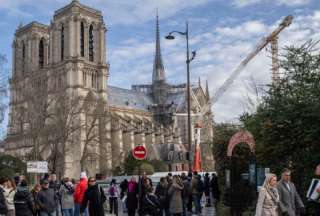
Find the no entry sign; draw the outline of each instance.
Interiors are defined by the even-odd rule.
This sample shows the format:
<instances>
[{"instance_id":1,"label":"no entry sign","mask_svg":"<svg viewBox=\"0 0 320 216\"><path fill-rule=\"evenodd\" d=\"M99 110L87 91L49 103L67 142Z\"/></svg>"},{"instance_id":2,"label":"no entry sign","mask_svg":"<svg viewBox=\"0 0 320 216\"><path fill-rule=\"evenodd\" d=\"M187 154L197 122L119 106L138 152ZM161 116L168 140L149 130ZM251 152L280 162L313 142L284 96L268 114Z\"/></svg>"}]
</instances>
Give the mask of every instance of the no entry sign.
<instances>
[{"instance_id":1,"label":"no entry sign","mask_svg":"<svg viewBox=\"0 0 320 216\"><path fill-rule=\"evenodd\" d=\"M147 151L145 147L143 146L137 146L133 149L132 153L133 151L133 157L138 160L143 160L145 159L147 155Z\"/></svg>"}]
</instances>

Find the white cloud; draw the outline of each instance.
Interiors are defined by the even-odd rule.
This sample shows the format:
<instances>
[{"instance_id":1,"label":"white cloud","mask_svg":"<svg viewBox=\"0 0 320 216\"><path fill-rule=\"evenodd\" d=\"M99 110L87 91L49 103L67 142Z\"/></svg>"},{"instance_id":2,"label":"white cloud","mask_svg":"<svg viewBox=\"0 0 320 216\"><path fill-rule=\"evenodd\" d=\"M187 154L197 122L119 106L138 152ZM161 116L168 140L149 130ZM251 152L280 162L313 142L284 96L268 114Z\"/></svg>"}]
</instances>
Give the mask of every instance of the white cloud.
<instances>
[{"instance_id":1,"label":"white cloud","mask_svg":"<svg viewBox=\"0 0 320 216\"><path fill-rule=\"evenodd\" d=\"M237 7L244 7L253 5L261 3L267 3L279 5L284 5L292 7L301 5L305 5L311 2L309 1L311 0L233 0L233 5L235 5Z\"/></svg>"},{"instance_id":2,"label":"white cloud","mask_svg":"<svg viewBox=\"0 0 320 216\"><path fill-rule=\"evenodd\" d=\"M105 16L108 25L127 24L131 24L142 23L154 19L156 9L157 7L162 18L168 18L185 9L203 5L211 0L199 0L195 1L191 0L160 0L162 1L154 0L125 0L117 1L95 0L80 0L81 3L97 8L102 11ZM42 14L52 14L54 10L56 10L71 2L71 0L0 0L0 8L6 11L13 16L17 16L31 18L34 16L34 11L27 12L24 8L34 8ZM99 8L94 6L99 5Z\"/></svg>"}]
</instances>

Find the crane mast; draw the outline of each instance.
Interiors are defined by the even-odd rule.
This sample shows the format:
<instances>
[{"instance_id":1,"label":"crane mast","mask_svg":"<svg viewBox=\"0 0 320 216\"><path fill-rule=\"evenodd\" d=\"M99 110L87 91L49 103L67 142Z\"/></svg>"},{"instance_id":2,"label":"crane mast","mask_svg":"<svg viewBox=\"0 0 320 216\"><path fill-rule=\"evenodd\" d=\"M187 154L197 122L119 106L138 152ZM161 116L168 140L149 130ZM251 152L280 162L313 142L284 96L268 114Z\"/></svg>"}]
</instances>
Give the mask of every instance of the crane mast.
<instances>
[{"instance_id":1,"label":"crane mast","mask_svg":"<svg viewBox=\"0 0 320 216\"><path fill-rule=\"evenodd\" d=\"M272 80L275 84L279 79L279 73L278 50L278 36L282 30L289 26L292 22L294 16L288 15L290 16L285 17L278 27L270 34L266 37L261 40L253 50L249 54L238 66L231 74L228 78L203 107L202 106L201 113L203 114L209 109L210 109L212 105L216 103L220 98L227 90L233 82L239 75L249 62L263 49L271 42L272 60Z\"/></svg>"}]
</instances>

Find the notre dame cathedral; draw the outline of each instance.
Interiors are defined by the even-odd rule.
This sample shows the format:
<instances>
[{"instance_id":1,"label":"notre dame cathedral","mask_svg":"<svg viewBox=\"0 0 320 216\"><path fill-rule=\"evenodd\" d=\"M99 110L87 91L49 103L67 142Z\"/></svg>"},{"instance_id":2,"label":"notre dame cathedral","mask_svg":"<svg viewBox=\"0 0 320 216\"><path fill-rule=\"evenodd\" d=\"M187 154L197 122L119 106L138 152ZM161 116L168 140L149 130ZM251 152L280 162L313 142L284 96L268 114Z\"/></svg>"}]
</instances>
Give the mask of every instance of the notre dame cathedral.
<instances>
[{"instance_id":1,"label":"notre dame cathedral","mask_svg":"<svg viewBox=\"0 0 320 216\"><path fill-rule=\"evenodd\" d=\"M5 143L5 153L18 157L24 160L47 160L49 164L49 170L56 173L73 177L78 176L81 170L86 170L92 175L96 173L111 174L114 169L118 167L133 147L137 145L144 145L148 151L148 158L161 160L167 163L168 169L173 171L188 170L186 154L188 150L187 123L187 103L186 84L172 85L166 79L164 66L161 55L159 23L157 16L156 25L156 38L154 63L151 84L134 85L130 90L108 85L109 67L112 62L108 61L106 54L106 37L107 29L101 11L92 8L82 4L78 0L74 0L69 4L56 11L50 25L33 22L24 26L20 25L15 32L13 43L13 58L12 77L10 81L10 107L8 128ZM191 85L191 100L192 126L201 121L207 122L202 129L201 144L203 170L213 170L214 162L209 144L213 137L213 120L211 110L202 116L196 115L209 100L208 85L204 90L199 79L199 84Z\"/></svg>"}]
</instances>

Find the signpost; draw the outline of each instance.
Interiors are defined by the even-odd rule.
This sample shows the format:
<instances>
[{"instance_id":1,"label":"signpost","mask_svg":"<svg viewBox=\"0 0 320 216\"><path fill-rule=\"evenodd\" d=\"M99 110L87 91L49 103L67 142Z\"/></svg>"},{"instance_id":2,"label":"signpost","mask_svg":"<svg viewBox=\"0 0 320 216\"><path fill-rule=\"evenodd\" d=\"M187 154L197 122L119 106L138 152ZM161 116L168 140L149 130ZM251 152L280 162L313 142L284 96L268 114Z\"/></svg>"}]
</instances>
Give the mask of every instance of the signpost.
<instances>
[{"instance_id":1,"label":"signpost","mask_svg":"<svg viewBox=\"0 0 320 216\"><path fill-rule=\"evenodd\" d=\"M133 157L138 160L143 160L145 159L147 155L147 151L145 147L143 146L136 146L133 150Z\"/></svg>"},{"instance_id":2,"label":"signpost","mask_svg":"<svg viewBox=\"0 0 320 216\"><path fill-rule=\"evenodd\" d=\"M27 162L27 173L48 173L48 163L45 161L31 161Z\"/></svg>"},{"instance_id":3,"label":"signpost","mask_svg":"<svg viewBox=\"0 0 320 216\"><path fill-rule=\"evenodd\" d=\"M145 147L141 145L138 146L137 146L132 150L132 154L135 159L138 160L142 160L146 159L147 155L147 151ZM139 191L139 215L141 215L141 205L142 201L141 192L141 164L139 163L138 167L139 185L138 183Z\"/></svg>"}]
</instances>

